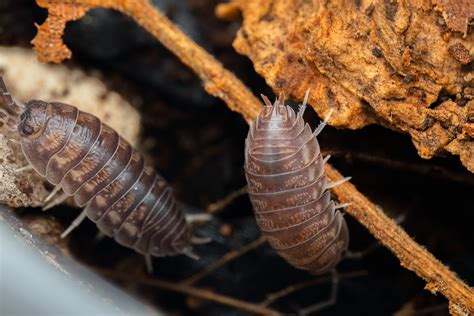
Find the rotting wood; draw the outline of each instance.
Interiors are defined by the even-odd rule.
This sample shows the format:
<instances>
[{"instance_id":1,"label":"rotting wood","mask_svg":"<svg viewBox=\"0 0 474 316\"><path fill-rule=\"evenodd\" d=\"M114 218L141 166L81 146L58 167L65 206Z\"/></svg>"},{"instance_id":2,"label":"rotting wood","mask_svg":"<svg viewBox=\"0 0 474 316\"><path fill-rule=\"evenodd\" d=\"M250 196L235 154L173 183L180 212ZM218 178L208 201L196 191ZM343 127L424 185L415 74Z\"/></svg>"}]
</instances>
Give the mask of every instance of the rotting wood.
<instances>
[{"instance_id":1,"label":"rotting wood","mask_svg":"<svg viewBox=\"0 0 474 316\"><path fill-rule=\"evenodd\" d=\"M232 8L239 7L244 19L232 46L238 51L251 59L256 70L276 92L283 91L301 100L309 87L312 92L308 102L321 117L325 117L330 109L336 109L328 124L333 126L355 129L374 123L409 135L420 157L427 159L448 152L459 157L463 165L474 174L474 138L464 131L471 126L469 116L474 110L474 101L467 91L472 88L472 56L474 41L474 33L467 28L468 20L474 13L474 2L467 0L440 0L436 10L429 0L387 1L379 0L369 1L321 0L310 1L288 0L234 0ZM449 30L438 10L442 10L443 15L465 24L463 34Z\"/></svg>"},{"instance_id":2,"label":"rotting wood","mask_svg":"<svg viewBox=\"0 0 474 316\"><path fill-rule=\"evenodd\" d=\"M164 45L179 57L182 62L192 68L203 81L207 92L224 100L231 110L239 112L248 122L255 118L262 106L256 98L244 84L222 66L218 61L190 39L176 26L164 16L146 0L70 0L66 1L54 0L36 0L39 5L49 10L49 15L44 24L39 27L39 33L33 42L41 60L59 62L71 56L61 39L66 21L78 19L83 16L89 9L97 7L115 9L130 16L157 38ZM427 250L416 242L378 207L371 202L350 183L346 183L332 189L336 196L342 203L348 202L353 203L347 208L347 212L353 216L372 233L375 237L398 257L402 266L414 272L427 282L426 289L433 293L440 292L450 301L450 312L460 315L474 313L474 291L438 260ZM330 164L326 164L326 174L331 181L336 181L342 179L342 175Z\"/></svg>"}]
</instances>

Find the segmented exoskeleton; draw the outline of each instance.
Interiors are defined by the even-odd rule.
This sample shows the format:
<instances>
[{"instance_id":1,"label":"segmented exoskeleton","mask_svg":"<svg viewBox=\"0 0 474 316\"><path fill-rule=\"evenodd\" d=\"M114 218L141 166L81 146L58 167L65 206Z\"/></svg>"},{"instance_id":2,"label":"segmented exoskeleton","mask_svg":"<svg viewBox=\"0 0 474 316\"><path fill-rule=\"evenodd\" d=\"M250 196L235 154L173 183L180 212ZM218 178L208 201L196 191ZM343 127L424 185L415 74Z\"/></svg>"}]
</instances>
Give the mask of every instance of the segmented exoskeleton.
<instances>
[{"instance_id":1,"label":"segmented exoskeleton","mask_svg":"<svg viewBox=\"0 0 474 316\"><path fill-rule=\"evenodd\" d=\"M83 212L63 234L64 237L86 217L95 222L102 233L113 238L119 243L145 255L164 256L183 254L194 257L191 251L191 244L206 241L193 236L184 214L178 206L172 191L164 179L144 160L140 153L136 150L114 130L93 115L82 111L71 105L32 100L24 104L13 100L0 76L0 91L11 113L0 110L0 118L11 128L19 132L22 151L31 167L57 187L47 199L48 200L60 189L64 190L63 198L57 199L50 206L57 204L67 196L73 196L77 205L84 208ZM19 122L11 117L19 114Z\"/></svg>"},{"instance_id":2,"label":"segmented exoskeleton","mask_svg":"<svg viewBox=\"0 0 474 316\"><path fill-rule=\"evenodd\" d=\"M282 96L272 105L267 98L263 96L266 105L251 126L246 140L245 157L245 169L248 186L248 193L252 202L257 223L273 249L288 262L295 267L317 274L328 272L337 265L348 245L348 230L344 219L334 202L330 198L330 193L327 189L337 184L328 184L324 172L324 163L316 137L325 125L325 121L313 132L303 119L303 114L308 94L297 115L291 107L285 106Z\"/></svg>"}]
</instances>

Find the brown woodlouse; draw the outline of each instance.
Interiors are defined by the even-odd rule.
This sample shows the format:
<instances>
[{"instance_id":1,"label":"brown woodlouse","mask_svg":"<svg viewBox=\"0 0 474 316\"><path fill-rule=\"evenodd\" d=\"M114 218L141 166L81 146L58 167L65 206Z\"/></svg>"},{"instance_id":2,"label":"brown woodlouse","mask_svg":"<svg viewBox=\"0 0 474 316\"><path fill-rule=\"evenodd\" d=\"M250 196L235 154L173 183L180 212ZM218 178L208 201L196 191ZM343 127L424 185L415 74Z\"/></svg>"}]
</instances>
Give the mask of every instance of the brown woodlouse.
<instances>
[{"instance_id":1,"label":"brown woodlouse","mask_svg":"<svg viewBox=\"0 0 474 316\"><path fill-rule=\"evenodd\" d=\"M325 161L322 157L316 137L325 125L326 119L313 133L309 125L302 119L308 95L308 91L304 101L297 115L291 107L284 105L283 97L278 98L273 105L266 97L262 95L266 105L250 127L245 146L245 168L248 190L258 225L273 249L290 264L300 269L306 270L313 274L321 274L332 270L338 263L347 249L349 234L344 218L338 209L344 206L335 204L330 198L330 193L327 189L348 180L348 177L337 183L328 184L323 171Z\"/></svg>"},{"instance_id":2,"label":"brown woodlouse","mask_svg":"<svg viewBox=\"0 0 474 316\"><path fill-rule=\"evenodd\" d=\"M73 196L76 204L84 208L80 215L62 235L63 237L75 228L86 216L95 223L101 232L113 238L119 243L147 256L168 256L183 254L195 258L190 245L206 242L206 239L192 236L191 228L176 201L171 188L162 177L155 172L153 167L146 163L140 153L136 150L115 131L93 115L82 111L73 106L61 103L32 100L24 104L13 99L7 89L2 77L0 77L0 91L10 112L19 117L19 123L7 112L0 110L0 117L9 127L18 131L22 151L29 163L24 169L32 168L56 187L45 202L49 200L61 188L65 193L52 202L46 209L59 203L69 196Z\"/></svg>"}]
</instances>

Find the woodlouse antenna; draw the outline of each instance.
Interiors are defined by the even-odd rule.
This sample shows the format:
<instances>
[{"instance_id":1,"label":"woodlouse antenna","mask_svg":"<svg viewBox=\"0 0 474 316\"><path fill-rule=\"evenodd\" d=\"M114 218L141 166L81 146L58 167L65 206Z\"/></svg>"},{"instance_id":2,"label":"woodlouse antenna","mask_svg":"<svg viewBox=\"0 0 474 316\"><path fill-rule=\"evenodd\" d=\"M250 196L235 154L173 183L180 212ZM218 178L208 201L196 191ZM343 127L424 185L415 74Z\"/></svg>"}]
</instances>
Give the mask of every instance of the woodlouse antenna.
<instances>
[{"instance_id":1,"label":"woodlouse antenna","mask_svg":"<svg viewBox=\"0 0 474 316\"><path fill-rule=\"evenodd\" d=\"M2 122L11 130L16 131L17 129L17 123L7 112L2 109L0 109L0 122Z\"/></svg>"},{"instance_id":2,"label":"woodlouse antenna","mask_svg":"<svg viewBox=\"0 0 474 316\"><path fill-rule=\"evenodd\" d=\"M309 98L310 93L310 89L308 88L306 91L303 102L299 107L298 116L301 117L302 117L304 113L307 106L307 102Z\"/></svg>"},{"instance_id":3,"label":"woodlouse antenna","mask_svg":"<svg viewBox=\"0 0 474 316\"><path fill-rule=\"evenodd\" d=\"M0 91L8 109L12 111L14 113L18 115L19 115L23 112L25 108L24 104L15 100L11 95L8 89L7 88L2 76L0 76Z\"/></svg>"},{"instance_id":4,"label":"woodlouse antenna","mask_svg":"<svg viewBox=\"0 0 474 316\"><path fill-rule=\"evenodd\" d=\"M261 94L261 98L262 98L264 102L266 107L272 107L272 103L271 102L268 98L268 97L263 94Z\"/></svg>"}]
</instances>

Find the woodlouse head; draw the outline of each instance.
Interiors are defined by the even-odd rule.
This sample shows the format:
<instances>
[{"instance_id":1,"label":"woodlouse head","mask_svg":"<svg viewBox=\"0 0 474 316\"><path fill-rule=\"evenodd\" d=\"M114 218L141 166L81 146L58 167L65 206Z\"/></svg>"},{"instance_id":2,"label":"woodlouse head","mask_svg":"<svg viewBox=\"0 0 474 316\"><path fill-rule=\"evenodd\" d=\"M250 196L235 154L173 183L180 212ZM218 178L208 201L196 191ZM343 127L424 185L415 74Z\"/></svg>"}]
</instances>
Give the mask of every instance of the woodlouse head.
<instances>
[{"instance_id":1,"label":"woodlouse head","mask_svg":"<svg viewBox=\"0 0 474 316\"><path fill-rule=\"evenodd\" d=\"M48 105L45 101L32 100L27 103L25 111L22 112L20 116L20 122L18 125L18 131L21 137L32 138L38 135L44 128L46 124L48 116L47 114L48 110Z\"/></svg>"}]
</instances>

